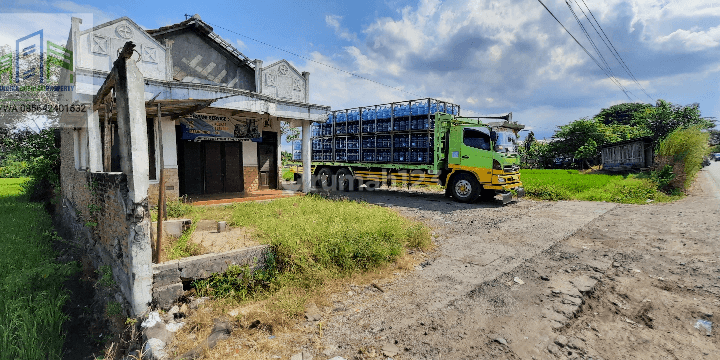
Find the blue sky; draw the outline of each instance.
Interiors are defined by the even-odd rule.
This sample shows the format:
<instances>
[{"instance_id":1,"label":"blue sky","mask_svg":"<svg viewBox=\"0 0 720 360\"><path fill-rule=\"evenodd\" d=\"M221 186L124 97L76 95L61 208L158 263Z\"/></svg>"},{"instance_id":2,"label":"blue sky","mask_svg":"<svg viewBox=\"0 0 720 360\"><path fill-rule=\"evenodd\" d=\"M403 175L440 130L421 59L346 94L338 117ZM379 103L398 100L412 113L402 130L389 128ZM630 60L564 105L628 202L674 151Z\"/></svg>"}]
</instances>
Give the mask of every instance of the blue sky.
<instances>
[{"instance_id":1,"label":"blue sky","mask_svg":"<svg viewBox=\"0 0 720 360\"><path fill-rule=\"evenodd\" d=\"M285 57L300 70L311 72L311 102L338 109L420 97L434 97L458 103L464 115L501 114L512 112L515 119L531 128L539 138L550 137L555 127L585 116L593 116L603 108L630 100L583 51L536 0L366 1L264 1L260 2L210 1L70 1L2 0L0 12L92 13L95 25L126 15L148 30L185 20L184 14L199 14L204 21L215 26L215 32L232 43L249 58L272 62ZM569 0L617 79L629 92L632 101L651 102L661 98L682 105L698 102L704 116L719 117L720 107L720 2L713 0L674 1L665 0L629 0L585 1L618 52L648 96L621 67L582 14L580 7L587 13L583 0ZM599 59L563 0L546 0L546 5L591 54ZM324 66L329 65L387 85L382 86ZM250 37L302 56L298 57L253 41ZM26 19L19 26L43 26L41 20Z\"/></svg>"}]
</instances>

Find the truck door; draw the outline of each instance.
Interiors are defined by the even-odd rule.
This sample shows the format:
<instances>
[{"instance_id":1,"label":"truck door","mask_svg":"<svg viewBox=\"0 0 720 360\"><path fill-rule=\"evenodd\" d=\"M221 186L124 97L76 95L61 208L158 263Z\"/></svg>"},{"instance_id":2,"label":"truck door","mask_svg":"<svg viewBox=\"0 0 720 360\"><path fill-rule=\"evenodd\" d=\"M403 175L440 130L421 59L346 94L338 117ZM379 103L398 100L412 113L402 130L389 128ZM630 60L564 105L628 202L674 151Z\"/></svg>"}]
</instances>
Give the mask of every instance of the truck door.
<instances>
[{"instance_id":1,"label":"truck door","mask_svg":"<svg viewBox=\"0 0 720 360\"><path fill-rule=\"evenodd\" d=\"M462 141L458 141L459 159L459 165L475 168L491 169L493 156L491 140L490 134L488 129L484 127L457 127L459 132L455 138ZM452 160L454 154L450 154Z\"/></svg>"}]
</instances>

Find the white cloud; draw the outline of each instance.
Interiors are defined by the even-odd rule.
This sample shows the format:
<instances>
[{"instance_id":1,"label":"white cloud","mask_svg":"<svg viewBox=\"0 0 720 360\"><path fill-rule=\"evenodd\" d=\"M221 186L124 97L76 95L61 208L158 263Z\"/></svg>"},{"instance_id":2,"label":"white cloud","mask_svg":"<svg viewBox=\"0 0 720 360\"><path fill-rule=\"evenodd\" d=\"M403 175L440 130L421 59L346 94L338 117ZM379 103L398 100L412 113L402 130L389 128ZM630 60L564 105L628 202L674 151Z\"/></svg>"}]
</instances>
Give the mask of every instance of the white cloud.
<instances>
[{"instance_id":1,"label":"white cloud","mask_svg":"<svg viewBox=\"0 0 720 360\"><path fill-rule=\"evenodd\" d=\"M656 41L659 43L668 46L665 48L675 49L682 48L688 51L699 51L711 48L718 47L720 44L720 26L711 28L706 31L690 31L682 29L679 29L668 35L658 37Z\"/></svg>"},{"instance_id":2,"label":"white cloud","mask_svg":"<svg viewBox=\"0 0 720 360\"><path fill-rule=\"evenodd\" d=\"M236 45L239 50L242 50L247 48L246 44L242 41L240 39L236 39Z\"/></svg>"},{"instance_id":3,"label":"white cloud","mask_svg":"<svg viewBox=\"0 0 720 360\"><path fill-rule=\"evenodd\" d=\"M327 25L333 28L337 36L345 40L350 41L357 41L357 36L355 33L351 33L347 28L342 27L340 21L342 20L342 16L334 15L326 15L325 20Z\"/></svg>"}]
</instances>

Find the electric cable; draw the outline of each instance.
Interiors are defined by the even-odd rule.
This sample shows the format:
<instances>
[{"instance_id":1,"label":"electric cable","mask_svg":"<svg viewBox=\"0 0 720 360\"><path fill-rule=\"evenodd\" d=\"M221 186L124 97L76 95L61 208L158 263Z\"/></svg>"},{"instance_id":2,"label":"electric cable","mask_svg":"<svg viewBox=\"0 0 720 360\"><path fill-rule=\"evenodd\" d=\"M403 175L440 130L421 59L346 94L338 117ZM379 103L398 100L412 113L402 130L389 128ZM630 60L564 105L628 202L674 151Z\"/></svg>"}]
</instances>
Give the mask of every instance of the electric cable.
<instances>
[{"instance_id":1,"label":"electric cable","mask_svg":"<svg viewBox=\"0 0 720 360\"><path fill-rule=\"evenodd\" d=\"M622 57L614 46L611 41L607 35L604 31L589 7L584 0L581 0L587 9L593 19L602 33L601 39L605 42L603 38L607 39L606 45L610 49L612 54L616 58L623 68L643 92L651 101L655 101L647 92L637 80L632 72L627 65ZM592 25L592 21L585 15L591 25ZM576 0L574 0L578 6L582 10L582 9ZM593 26L594 30L596 28ZM600 35L600 33L597 34Z\"/></svg>"},{"instance_id":2,"label":"electric cable","mask_svg":"<svg viewBox=\"0 0 720 360\"><path fill-rule=\"evenodd\" d=\"M332 69L338 71L345 73L363 80L369 81L376 84L395 90L399 91L415 96L419 98L423 98L423 96L419 95L403 89L395 87L373 80L334 66L323 63L318 61L281 48L270 44L239 33L234 31L215 24L207 23L207 24L224 30L234 34L251 40L264 45L300 58Z\"/></svg>"},{"instance_id":3,"label":"electric cable","mask_svg":"<svg viewBox=\"0 0 720 360\"><path fill-rule=\"evenodd\" d=\"M578 41L560 21L549 9L542 1L543 0L538 0L540 3L561 26L571 37L584 51L609 78L609 76L605 70L600 64L579 41ZM628 99L632 101L627 93L620 87L621 91L628 97Z\"/></svg>"}]
</instances>

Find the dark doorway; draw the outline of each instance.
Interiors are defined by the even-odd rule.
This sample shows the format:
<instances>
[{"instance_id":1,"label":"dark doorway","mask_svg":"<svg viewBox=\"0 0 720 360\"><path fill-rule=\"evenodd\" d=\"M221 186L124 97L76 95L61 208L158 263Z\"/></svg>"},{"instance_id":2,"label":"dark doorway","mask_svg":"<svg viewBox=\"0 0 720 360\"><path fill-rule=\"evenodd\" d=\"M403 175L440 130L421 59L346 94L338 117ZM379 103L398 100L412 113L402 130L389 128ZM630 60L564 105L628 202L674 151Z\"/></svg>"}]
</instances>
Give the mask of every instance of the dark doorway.
<instances>
[{"instance_id":1,"label":"dark doorway","mask_svg":"<svg viewBox=\"0 0 720 360\"><path fill-rule=\"evenodd\" d=\"M178 156L180 191L181 195L196 195L240 192L244 190L242 167L242 145L238 142L221 142L211 141L195 142L178 139Z\"/></svg>"},{"instance_id":2,"label":"dark doorway","mask_svg":"<svg viewBox=\"0 0 720 360\"><path fill-rule=\"evenodd\" d=\"M262 142L258 144L257 152L258 154L259 177L258 184L258 189L277 189L277 132L266 132L265 130L262 134Z\"/></svg>"}]
</instances>

